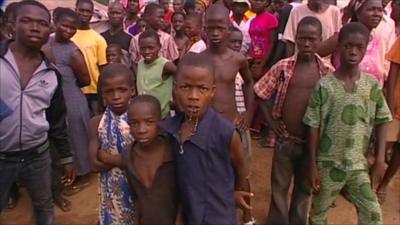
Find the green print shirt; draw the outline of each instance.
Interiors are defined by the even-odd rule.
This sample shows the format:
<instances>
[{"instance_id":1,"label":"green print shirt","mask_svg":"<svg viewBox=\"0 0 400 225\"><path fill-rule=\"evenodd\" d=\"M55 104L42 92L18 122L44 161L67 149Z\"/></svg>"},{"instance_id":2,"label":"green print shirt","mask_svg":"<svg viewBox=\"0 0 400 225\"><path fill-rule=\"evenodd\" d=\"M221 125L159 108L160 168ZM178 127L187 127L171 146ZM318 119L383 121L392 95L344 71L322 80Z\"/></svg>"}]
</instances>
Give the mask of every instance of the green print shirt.
<instances>
[{"instance_id":1,"label":"green print shirt","mask_svg":"<svg viewBox=\"0 0 400 225\"><path fill-rule=\"evenodd\" d=\"M307 125L314 128L320 128L320 138L319 149L317 155L318 164L323 167L334 167L344 171L365 170L368 168L367 160L365 156L368 149L370 139L374 126L388 122L392 120L391 114L385 100L382 92L379 87L379 83L374 77L362 74L356 83L354 93L347 92L345 88L345 83L331 74L322 78L317 85L311 98L305 115L303 121Z\"/></svg>"}]
</instances>

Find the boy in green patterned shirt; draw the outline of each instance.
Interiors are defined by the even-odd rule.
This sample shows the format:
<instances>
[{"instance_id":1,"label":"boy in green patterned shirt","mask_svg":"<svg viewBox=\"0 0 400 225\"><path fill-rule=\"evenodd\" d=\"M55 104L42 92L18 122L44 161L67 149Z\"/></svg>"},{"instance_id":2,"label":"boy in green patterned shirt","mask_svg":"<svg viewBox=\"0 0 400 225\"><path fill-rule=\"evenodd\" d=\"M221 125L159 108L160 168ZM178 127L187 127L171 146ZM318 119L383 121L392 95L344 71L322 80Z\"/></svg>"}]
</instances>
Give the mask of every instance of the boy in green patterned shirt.
<instances>
[{"instance_id":1,"label":"boy in green patterned shirt","mask_svg":"<svg viewBox=\"0 0 400 225\"><path fill-rule=\"evenodd\" d=\"M314 192L310 220L311 225L327 224L328 210L343 188L348 198L356 206L360 224L382 224L382 213L370 180L366 155L372 132L375 127L376 135L376 148L377 152L376 159L372 172L372 184L377 185L382 177L385 167L384 160L386 125L392 118L382 92L379 87L379 83L374 77L360 73L358 66L364 56L369 40L369 30L363 25L359 23L349 23L342 28L339 35L339 50L341 61L341 65L334 73L321 79L310 100L303 122L310 127L310 171L309 175Z\"/></svg>"}]
</instances>

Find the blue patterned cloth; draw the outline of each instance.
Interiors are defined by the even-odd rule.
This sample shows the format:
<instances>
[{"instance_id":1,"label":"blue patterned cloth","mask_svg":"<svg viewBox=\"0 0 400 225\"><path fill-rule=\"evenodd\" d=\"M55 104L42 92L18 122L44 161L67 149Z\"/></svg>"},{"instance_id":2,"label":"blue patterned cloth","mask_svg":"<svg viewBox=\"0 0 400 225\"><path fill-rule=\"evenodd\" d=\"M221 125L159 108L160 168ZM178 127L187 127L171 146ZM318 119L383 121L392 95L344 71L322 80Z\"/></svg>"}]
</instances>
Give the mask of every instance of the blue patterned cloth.
<instances>
[{"instance_id":1,"label":"blue patterned cloth","mask_svg":"<svg viewBox=\"0 0 400 225\"><path fill-rule=\"evenodd\" d=\"M117 167L112 168L114 169L100 173L100 191L101 195L99 212L100 214L100 225L118 225L122 224L127 225L132 225L134 220L134 207L133 196L128 184L124 171ZM127 113L120 115L114 114L109 107L105 111L98 127L98 136L100 151L107 151L112 154L123 154L127 147L132 143L133 139L130 134L130 130L127 121Z\"/></svg>"}]
</instances>

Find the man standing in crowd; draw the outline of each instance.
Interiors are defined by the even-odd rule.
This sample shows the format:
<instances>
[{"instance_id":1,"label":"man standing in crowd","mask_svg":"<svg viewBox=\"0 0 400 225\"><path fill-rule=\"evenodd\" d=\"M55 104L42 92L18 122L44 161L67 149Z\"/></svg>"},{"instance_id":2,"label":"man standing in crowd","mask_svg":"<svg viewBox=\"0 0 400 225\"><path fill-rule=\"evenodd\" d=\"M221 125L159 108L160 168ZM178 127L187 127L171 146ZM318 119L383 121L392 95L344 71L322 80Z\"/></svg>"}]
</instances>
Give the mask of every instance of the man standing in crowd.
<instances>
[{"instance_id":1,"label":"man standing in crowd","mask_svg":"<svg viewBox=\"0 0 400 225\"><path fill-rule=\"evenodd\" d=\"M308 0L308 3L299 6L294 8L291 12L284 32L283 37L286 43L286 56L288 57L292 56L295 52L295 35L297 31L297 25L301 19L307 16L312 16L318 18L322 24L322 41L324 41L331 37L334 33L338 32L342 24L341 21L341 16L340 9L334 5L330 5L328 0Z\"/></svg>"},{"instance_id":2,"label":"man standing in crowd","mask_svg":"<svg viewBox=\"0 0 400 225\"><path fill-rule=\"evenodd\" d=\"M127 65L130 61L129 56L129 48L130 42L132 37L124 31L123 26L124 19L125 15L125 11L121 3L115 2L109 5L108 9L108 13L110 29L102 33L101 34L106 41L108 45L112 44L116 44L120 46L122 50L123 54L123 63Z\"/></svg>"},{"instance_id":3,"label":"man standing in crowd","mask_svg":"<svg viewBox=\"0 0 400 225\"><path fill-rule=\"evenodd\" d=\"M65 173L63 179L64 184L70 185L76 176L72 162L72 157L69 147L65 118L66 111L61 84L61 76L40 50L47 41L50 33L50 13L44 5L36 1L28 0L19 3L16 12L15 33L14 40L2 42L0 49L0 188L0 211L4 209L8 195L8 191L13 183L20 180L25 183L33 205L36 220L36 224L47 225L53 224L53 203L51 187L51 160L49 150L49 141L53 144L58 151L61 158L60 163L64 165Z\"/></svg>"},{"instance_id":4,"label":"man standing in crowd","mask_svg":"<svg viewBox=\"0 0 400 225\"><path fill-rule=\"evenodd\" d=\"M92 17L94 9L94 5L92 0L77 0L76 5L76 11L79 15L80 23L79 28L74 36L71 40L79 47L83 54L86 62L91 80L90 85L83 88L82 89L87 98L88 102L92 115L96 115L99 114L97 95L97 84L99 75L100 67L106 63L106 50L107 44L103 37L94 30L90 28L90 21Z\"/></svg>"}]
</instances>

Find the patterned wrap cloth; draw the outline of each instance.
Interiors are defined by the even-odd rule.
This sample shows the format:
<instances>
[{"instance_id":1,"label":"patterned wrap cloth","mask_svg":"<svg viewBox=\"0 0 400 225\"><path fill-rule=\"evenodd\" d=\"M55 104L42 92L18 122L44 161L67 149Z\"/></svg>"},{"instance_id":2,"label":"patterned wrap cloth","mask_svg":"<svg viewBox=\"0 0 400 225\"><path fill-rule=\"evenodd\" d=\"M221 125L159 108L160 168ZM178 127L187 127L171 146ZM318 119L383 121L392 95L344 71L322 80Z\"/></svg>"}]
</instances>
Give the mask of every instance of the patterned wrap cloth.
<instances>
[{"instance_id":1,"label":"patterned wrap cloth","mask_svg":"<svg viewBox=\"0 0 400 225\"><path fill-rule=\"evenodd\" d=\"M124 171L117 167L115 167L108 171L100 172L100 195L99 224L102 225L120 225L118 224L131 225L134 223L134 205L133 196L128 184ZM127 121L127 113L120 115L114 114L108 106L103 115L98 128L98 137L100 149L99 151L107 151L112 154L123 154L128 146L132 143L133 139L130 134L130 130Z\"/></svg>"}]
</instances>

